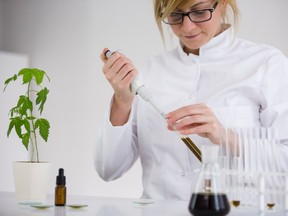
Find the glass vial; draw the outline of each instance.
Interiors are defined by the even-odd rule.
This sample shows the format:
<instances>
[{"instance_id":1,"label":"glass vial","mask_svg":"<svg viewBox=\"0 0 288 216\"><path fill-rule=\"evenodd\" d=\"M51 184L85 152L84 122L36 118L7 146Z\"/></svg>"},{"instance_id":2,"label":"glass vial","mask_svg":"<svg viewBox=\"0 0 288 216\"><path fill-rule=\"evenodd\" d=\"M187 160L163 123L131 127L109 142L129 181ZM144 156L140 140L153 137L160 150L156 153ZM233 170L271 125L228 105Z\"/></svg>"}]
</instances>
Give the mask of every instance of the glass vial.
<instances>
[{"instance_id":1,"label":"glass vial","mask_svg":"<svg viewBox=\"0 0 288 216\"><path fill-rule=\"evenodd\" d=\"M230 205L226 194L224 191L224 187L223 182L221 178L221 173L220 168L218 162L219 146L213 145L203 145L201 150L202 152L202 166L199 174L197 179L196 186L192 194L189 205L189 210L192 215L197 216L223 216L228 214L230 210Z\"/></svg>"},{"instance_id":2,"label":"glass vial","mask_svg":"<svg viewBox=\"0 0 288 216\"><path fill-rule=\"evenodd\" d=\"M55 196L55 206L65 206L66 204L66 179L64 175L64 169L60 167L58 176L56 178Z\"/></svg>"}]
</instances>

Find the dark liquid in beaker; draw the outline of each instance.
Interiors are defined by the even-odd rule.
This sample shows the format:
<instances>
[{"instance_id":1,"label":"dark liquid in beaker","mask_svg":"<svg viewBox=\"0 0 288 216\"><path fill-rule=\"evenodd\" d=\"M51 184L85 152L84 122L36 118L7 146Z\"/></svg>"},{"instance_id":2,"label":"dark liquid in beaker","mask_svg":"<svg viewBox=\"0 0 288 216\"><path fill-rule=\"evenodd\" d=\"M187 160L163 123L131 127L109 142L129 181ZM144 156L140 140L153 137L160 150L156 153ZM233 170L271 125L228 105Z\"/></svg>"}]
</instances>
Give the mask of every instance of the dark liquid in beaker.
<instances>
[{"instance_id":1,"label":"dark liquid in beaker","mask_svg":"<svg viewBox=\"0 0 288 216\"><path fill-rule=\"evenodd\" d=\"M224 194L203 193L202 193L198 193L196 194L192 194L192 196L189 205L189 209L190 213L196 216L223 216L229 213L230 209L230 207L227 196Z\"/></svg>"}]
</instances>

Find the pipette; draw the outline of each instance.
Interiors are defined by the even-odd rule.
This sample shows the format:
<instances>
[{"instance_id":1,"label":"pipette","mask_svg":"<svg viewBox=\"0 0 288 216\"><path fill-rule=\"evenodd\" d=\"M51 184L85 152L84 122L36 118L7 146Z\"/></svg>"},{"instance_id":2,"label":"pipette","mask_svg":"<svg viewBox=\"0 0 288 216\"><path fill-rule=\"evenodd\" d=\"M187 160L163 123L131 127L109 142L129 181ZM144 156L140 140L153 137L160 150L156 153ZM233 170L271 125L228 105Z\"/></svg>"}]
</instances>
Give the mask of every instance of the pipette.
<instances>
[{"instance_id":1,"label":"pipette","mask_svg":"<svg viewBox=\"0 0 288 216\"><path fill-rule=\"evenodd\" d=\"M145 88L144 84L139 81L138 79L134 79L131 83L130 88L132 92L132 93L140 95L140 97L154 107L154 108L162 117L162 118L166 120L166 116L164 112L160 109L153 99L153 98L149 91ZM201 156L201 152L200 150L193 142L188 136L182 135L176 130L175 131L181 139L196 157L199 161L202 161ZM109 50L108 49L105 53L105 56L108 58L114 53Z\"/></svg>"}]
</instances>

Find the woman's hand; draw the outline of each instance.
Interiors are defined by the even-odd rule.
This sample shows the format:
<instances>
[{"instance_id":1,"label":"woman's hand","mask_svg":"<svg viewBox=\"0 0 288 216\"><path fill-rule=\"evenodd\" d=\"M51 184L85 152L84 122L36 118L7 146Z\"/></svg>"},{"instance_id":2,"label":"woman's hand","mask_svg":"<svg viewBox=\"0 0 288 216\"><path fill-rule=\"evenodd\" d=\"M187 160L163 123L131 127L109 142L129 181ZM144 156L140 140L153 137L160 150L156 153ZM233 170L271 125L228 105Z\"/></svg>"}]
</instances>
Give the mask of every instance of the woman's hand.
<instances>
[{"instance_id":1,"label":"woman's hand","mask_svg":"<svg viewBox=\"0 0 288 216\"><path fill-rule=\"evenodd\" d=\"M102 70L106 78L109 82L114 90L115 94L115 99L117 102L125 104L126 103L132 103L134 96L130 89L130 85L131 83L135 78L138 73L137 69L134 66L130 60L122 54L118 52L113 53L109 59L105 56L105 52L109 49L105 48L101 54L101 58L104 63Z\"/></svg>"},{"instance_id":2,"label":"woman's hand","mask_svg":"<svg viewBox=\"0 0 288 216\"><path fill-rule=\"evenodd\" d=\"M221 132L223 126L218 120L214 114L211 109L204 104L193 104L195 105L190 105L182 107L178 109L167 114L166 117L168 125L168 129L172 131L177 130L180 134L184 135L193 134L197 134L202 137L208 138L212 143L218 144Z\"/></svg>"},{"instance_id":3,"label":"woman's hand","mask_svg":"<svg viewBox=\"0 0 288 216\"><path fill-rule=\"evenodd\" d=\"M102 70L106 78L111 85L114 91L114 96L111 111L110 120L113 125L122 125L127 122L134 98L134 94L131 92L130 87L131 82L134 80L138 73L137 69L134 66L130 60L122 54L118 52L113 53L108 60L104 53L109 49L105 48L102 52L100 56L104 64Z\"/></svg>"}]
</instances>

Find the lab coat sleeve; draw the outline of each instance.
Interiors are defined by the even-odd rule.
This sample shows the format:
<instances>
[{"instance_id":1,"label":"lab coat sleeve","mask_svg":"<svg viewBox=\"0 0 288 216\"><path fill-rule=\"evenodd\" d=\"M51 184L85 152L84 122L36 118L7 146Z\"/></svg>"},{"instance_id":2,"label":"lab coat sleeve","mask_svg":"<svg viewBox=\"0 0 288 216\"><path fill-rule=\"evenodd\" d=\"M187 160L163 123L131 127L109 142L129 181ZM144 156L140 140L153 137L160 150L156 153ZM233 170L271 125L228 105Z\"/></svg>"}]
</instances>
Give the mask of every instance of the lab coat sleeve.
<instances>
[{"instance_id":1,"label":"lab coat sleeve","mask_svg":"<svg viewBox=\"0 0 288 216\"><path fill-rule=\"evenodd\" d=\"M103 122L100 126L97 131L96 145L94 151L94 160L95 168L98 174L103 180L108 181L116 179L122 176L126 171L130 169L138 157L138 150L135 143L136 137L137 136L133 131L133 124L133 112L134 108L132 108L128 121L125 125L121 126L113 126L109 120L111 105L110 105Z\"/></svg>"},{"instance_id":2,"label":"lab coat sleeve","mask_svg":"<svg viewBox=\"0 0 288 216\"><path fill-rule=\"evenodd\" d=\"M264 70L264 74L261 86L262 96L262 109L260 115L260 119L263 127L274 127L279 129L279 131L281 142L278 153L280 160L280 170L287 172L288 170L288 110L288 82L287 84L288 76L288 60L286 56L279 52L276 52L266 60L263 64L262 69Z\"/></svg>"}]
</instances>

